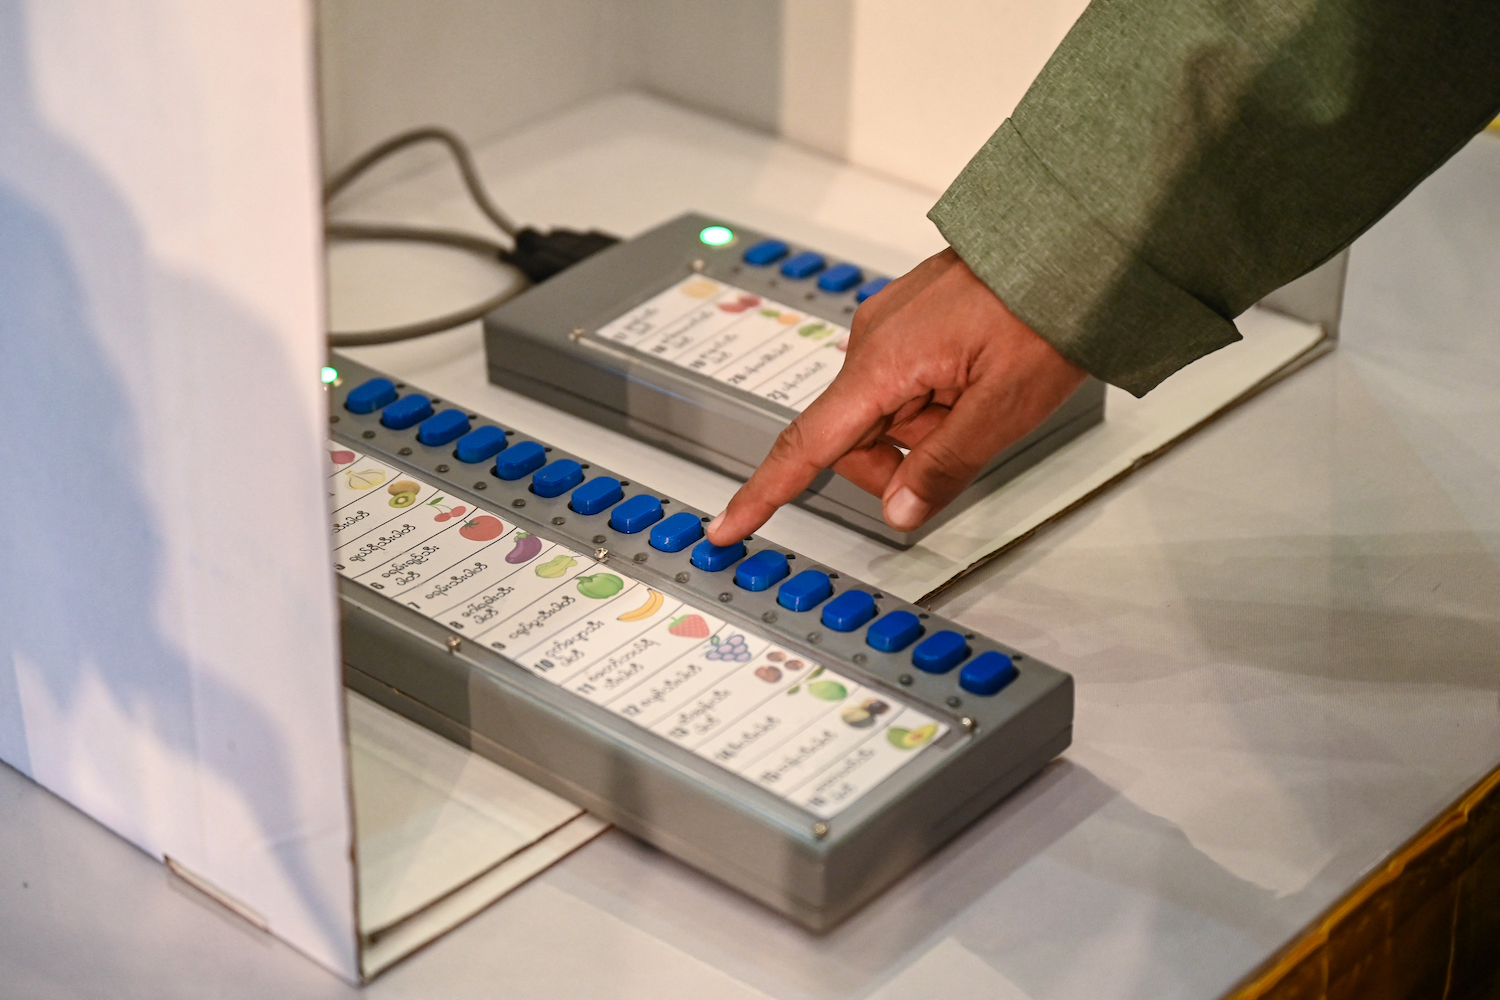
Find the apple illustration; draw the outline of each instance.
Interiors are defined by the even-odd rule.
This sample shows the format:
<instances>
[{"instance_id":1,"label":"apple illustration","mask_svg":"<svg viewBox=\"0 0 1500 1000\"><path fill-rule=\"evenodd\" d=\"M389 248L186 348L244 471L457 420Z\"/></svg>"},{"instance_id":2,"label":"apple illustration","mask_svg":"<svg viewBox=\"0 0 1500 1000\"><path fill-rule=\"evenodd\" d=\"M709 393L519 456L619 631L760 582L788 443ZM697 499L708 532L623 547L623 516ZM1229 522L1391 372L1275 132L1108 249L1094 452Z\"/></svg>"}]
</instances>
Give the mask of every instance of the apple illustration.
<instances>
[{"instance_id":1,"label":"apple illustration","mask_svg":"<svg viewBox=\"0 0 1500 1000\"><path fill-rule=\"evenodd\" d=\"M329 453L330 460L336 465L344 465L354 461L356 457L355 452L344 450L337 450Z\"/></svg>"},{"instance_id":2,"label":"apple illustration","mask_svg":"<svg viewBox=\"0 0 1500 1000\"><path fill-rule=\"evenodd\" d=\"M504 530L503 522L498 518L487 515L481 515L468 520L459 530L460 534L467 539L477 541L488 541L498 537Z\"/></svg>"},{"instance_id":3,"label":"apple illustration","mask_svg":"<svg viewBox=\"0 0 1500 1000\"><path fill-rule=\"evenodd\" d=\"M782 676L781 671L776 667L769 665L764 665L754 670L755 676L767 683L774 683L780 680Z\"/></svg>"}]
</instances>

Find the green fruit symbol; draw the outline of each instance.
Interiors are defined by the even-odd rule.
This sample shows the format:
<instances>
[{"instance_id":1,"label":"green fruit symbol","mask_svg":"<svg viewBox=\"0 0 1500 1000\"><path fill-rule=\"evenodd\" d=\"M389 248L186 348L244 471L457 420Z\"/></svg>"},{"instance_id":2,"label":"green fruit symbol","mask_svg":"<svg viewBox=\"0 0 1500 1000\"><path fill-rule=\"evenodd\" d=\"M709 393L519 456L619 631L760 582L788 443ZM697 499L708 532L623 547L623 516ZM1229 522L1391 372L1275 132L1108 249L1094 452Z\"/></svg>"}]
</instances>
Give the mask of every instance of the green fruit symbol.
<instances>
[{"instance_id":1,"label":"green fruit symbol","mask_svg":"<svg viewBox=\"0 0 1500 1000\"><path fill-rule=\"evenodd\" d=\"M820 340L830 335L833 331L829 325L824 323L810 323L804 325L798 329L799 336L814 340Z\"/></svg>"},{"instance_id":2,"label":"green fruit symbol","mask_svg":"<svg viewBox=\"0 0 1500 1000\"><path fill-rule=\"evenodd\" d=\"M554 578L561 577L566 571L577 563L576 559L566 554L562 554L536 566L534 571L537 576L544 578Z\"/></svg>"},{"instance_id":3,"label":"green fruit symbol","mask_svg":"<svg viewBox=\"0 0 1500 1000\"><path fill-rule=\"evenodd\" d=\"M887 730L886 735L888 742L899 749L907 750L919 747L930 741L937 731L937 725L929 723L914 729L907 729L899 727L893 727Z\"/></svg>"},{"instance_id":4,"label":"green fruit symbol","mask_svg":"<svg viewBox=\"0 0 1500 1000\"><path fill-rule=\"evenodd\" d=\"M809 683L807 687L809 694L818 699L828 701L837 701L846 697L848 693L847 688L837 681L823 680Z\"/></svg>"},{"instance_id":5,"label":"green fruit symbol","mask_svg":"<svg viewBox=\"0 0 1500 1000\"><path fill-rule=\"evenodd\" d=\"M398 508L410 506L414 503L420 491L420 485L410 480L399 480L389 485L386 490L393 496L388 505Z\"/></svg>"},{"instance_id":6,"label":"green fruit symbol","mask_svg":"<svg viewBox=\"0 0 1500 1000\"><path fill-rule=\"evenodd\" d=\"M599 573L591 575L577 577L575 582L578 590L583 596L595 599L602 599L611 597L619 593L624 588L624 582L622 578L616 575L608 573Z\"/></svg>"}]
</instances>

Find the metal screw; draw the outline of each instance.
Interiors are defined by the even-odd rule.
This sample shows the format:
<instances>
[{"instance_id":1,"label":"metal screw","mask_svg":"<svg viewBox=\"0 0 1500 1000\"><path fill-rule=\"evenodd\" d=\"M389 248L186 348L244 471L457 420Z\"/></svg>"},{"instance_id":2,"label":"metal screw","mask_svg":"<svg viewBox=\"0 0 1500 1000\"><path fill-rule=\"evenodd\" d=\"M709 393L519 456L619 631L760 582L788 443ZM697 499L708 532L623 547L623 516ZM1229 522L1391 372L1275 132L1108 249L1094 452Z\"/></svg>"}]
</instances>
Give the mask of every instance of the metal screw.
<instances>
[{"instance_id":1,"label":"metal screw","mask_svg":"<svg viewBox=\"0 0 1500 1000\"><path fill-rule=\"evenodd\" d=\"M610 554L608 549L603 547L595 549L594 557L596 561L602 562L606 560Z\"/></svg>"},{"instance_id":2,"label":"metal screw","mask_svg":"<svg viewBox=\"0 0 1500 1000\"><path fill-rule=\"evenodd\" d=\"M373 439L376 435L373 430L367 430L362 433L363 438L368 439Z\"/></svg>"},{"instance_id":3,"label":"metal screw","mask_svg":"<svg viewBox=\"0 0 1500 1000\"><path fill-rule=\"evenodd\" d=\"M914 680L911 674L903 674L898 677L898 683L904 686L910 686Z\"/></svg>"},{"instance_id":4,"label":"metal screw","mask_svg":"<svg viewBox=\"0 0 1500 1000\"><path fill-rule=\"evenodd\" d=\"M595 545L601 545L607 542L607 536L601 534L593 536L592 541Z\"/></svg>"},{"instance_id":5,"label":"metal screw","mask_svg":"<svg viewBox=\"0 0 1500 1000\"><path fill-rule=\"evenodd\" d=\"M696 259L692 261L690 266L692 271L696 273L701 273L705 267L705 262L701 259Z\"/></svg>"},{"instance_id":6,"label":"metal screw","mask_svg":"<svg viewBox=\"0 0 1500 1000\"><path fill-rule=\"evenodd\" d=\"M814 631L807 634L807 642L815 644L821 642L821 632Z\"/></svg>"},{"instance_id":7,"label":"metal screw","mask_svg":"<svg viewBox=\"0 0 1500 1000\"><path fill-rule=\"evenodd\" d=\"M520 508L525 506L526 502L524 498L517 498L512 501L513 507Z\"/></svg>"},{"instance_id":8,"label":"metal screw","mask_svg":"<svg viewBox=\"0 0 1500 1000\"><path fill-rule=\"evenodd\" d=\"M729 603L732 599L732 594L728 592L724 592L718 595L718 600L723 603Z\"/></svg>"},{"instance_id":9,"label":"metal screw","mask_svg":"<svg viewBox=\"0 0 1500 1000\"><path fill-rule=\"evenodd\" d=\"M561 525L565 523L565 518L560 516L551 518L551 522L555 525Z\"/></svg>"},{"instance_id":10,"label":"metal screw","mask_svg":"<svg viewBox=\"0 0 1500 1000\"><path fill-rule=\"evenodd\" d=\"M481 491L487 489L487 483L483 481L475 482L473 489Z\"/></svg>"},{"instance_id":11,"label":"metal screw","mask_svg":"<svg viewBox=\"0 0 1500 1000\"><path fill-rule=\"evenodd\" d=\"M685 572L678 572L675 577L676 582L683 584L687 583L691 576Z\"/></svg>"},{"instance_id":12,"label":"metal screw","mask_svg":"<svg viewBox=\"0 0 1500 1000\"><path fill-rule=\"evenodd\" d=\"M867 662L867 658L865 654L861 653L857 653L853 655L852 659L855 664L862 665Z\"/></svg>"},{"instance_id":13,"label":"metal screw","mask_svg":"<svg viewBox=\"0 0 1500 1000\"><path fill-rule=\"evenodd\" d=\"M412 449L409 447L403 447L398 450L398 454L404 456L408 456L412 454Z\"/></svg>"},{"instance_id":14,"label":"metal screw","mask_svg":"<svg viewBox=\"0 0 1500 1000\"><path fill-rule=\"evenodd\" d=\"M761 616L763 621L767 623L774 623L778 617L775 611L766 611Z\"/></svg>"},{"instance_id":15,"label":"metal screw","mask_svg":"<svg viewBox=\"0 0 1500 1000\"><path fill-rule=\"evenodd\" d=\"M439 473L445 473L449 471L449 466L445 464L440 464L435 467L435 471Z\"/></svg>"},{"instance_id":16,"label":"metal screw","mask_svg":"<svg viewBox=\"0 0 1500 1000\"><path fill-rule=\"evenodd\" d=\"M815 838L820 840L825 838L830 831L827 823L819 821L814 824L812 828L812 832Z\"/></svg>"},{"instance_id":17,"label":"metal screw","mask_svg":"<svg viewBox=\"0 0 1500 1000\"><path fill-rule=\"evenodd\" d=\"M578 342L585 336L586 332L584 328L578 327L572 330L569 335L569 339L573 342Z\"/></svg>"},{"instance_id":18,"label":"metal screw","mask_svg":"<svg viewBox=\"0 0 1500 1000\"><path fill-rule=\"evenodd\" d=\"M636 563L645 563L648 558L648 554L641 552L643 553L636 553L633 558Z\"/></svg>"},{"instance_id":19,"label":"metal screw","mask_svg":"<svg viewBox=\"0 0 1500 1000\"><path fill-rule=\"evenodd\" d=\"M449 635L446 640L446 645L450 653L456 653L459 649L461 645L461 638L454 635Z\"/></svg>"},{"instance_id":20,"label":"metal screw","mask_svg":"<svg viewBox=\"0 0 1500 1000\"><path fill-rule=\"evenodd\" d=\"M961 718L960 722L963 728L967 731L972 731L975 726L975 720L967 716Z\"/></svg>"},{"instance_id":21,"label":"metal screw","mask_svg":"<svg viewBox=\"0 0 1500 1000\"><path fill-rule=\"evenodd\" d=\"M961 699L956 696L950 696L947 700L947 704L949 707L956 708L961 705Z\"/></svg>"},{"instance_id":22,"label":"metal screw","mask_svg":"<svg viewBox=\"0 0 1500 1000\"><path fill-rule=\"evenodd\" d=\"M329 420L330 423L336 423L340 421L340 417L337 415L330 415Z\"/></svg>"}]
</instances>

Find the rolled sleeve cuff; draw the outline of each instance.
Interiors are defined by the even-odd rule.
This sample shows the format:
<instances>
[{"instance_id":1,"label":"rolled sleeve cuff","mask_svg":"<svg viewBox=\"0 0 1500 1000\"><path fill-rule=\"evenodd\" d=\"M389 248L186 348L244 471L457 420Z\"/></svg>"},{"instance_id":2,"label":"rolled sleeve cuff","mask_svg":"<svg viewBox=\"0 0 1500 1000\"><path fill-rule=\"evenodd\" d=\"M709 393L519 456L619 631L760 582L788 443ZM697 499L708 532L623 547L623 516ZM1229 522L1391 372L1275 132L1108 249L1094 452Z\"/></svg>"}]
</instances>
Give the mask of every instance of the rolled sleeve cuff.
<instances>
[{"instance_id":1,"label":"rolled sleeve cuff","mask_svg":"<svg viewBox=\"0 0 1500 1000\"><path fill-rule=\"evenodd\" d=\"M1186 364L1241 339L1232 322L1162 275L1096 221L1035 154L1009 119L975 156L931 210L928 216L973 272L1000 297L1006 306L1068 359L1099 378L1140 397Z\"/></svg>"}]
</instances>

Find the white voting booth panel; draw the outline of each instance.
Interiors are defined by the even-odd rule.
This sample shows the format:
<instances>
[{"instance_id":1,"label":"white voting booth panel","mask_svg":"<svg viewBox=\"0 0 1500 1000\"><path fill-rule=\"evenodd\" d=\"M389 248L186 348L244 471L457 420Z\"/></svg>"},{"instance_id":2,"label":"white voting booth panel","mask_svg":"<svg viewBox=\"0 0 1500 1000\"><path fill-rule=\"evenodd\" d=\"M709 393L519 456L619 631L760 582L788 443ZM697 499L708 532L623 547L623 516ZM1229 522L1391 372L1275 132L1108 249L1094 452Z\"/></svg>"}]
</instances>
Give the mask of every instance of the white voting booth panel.
<instances>
[{"instance_id":1,"label":"white voting booth panel","mask_svg":"<svg viewBox=\"0 0 1500 1000\"><path fill-rule=\"evenodd\" d=\"M12 500L0 539L0 757L331 969L357 978L354 871L334 599L323 519L322 313L310 13L300 0L208 5L184 0L0 0L0 401L0 457Z\"/></svg>"}]
</instances>

